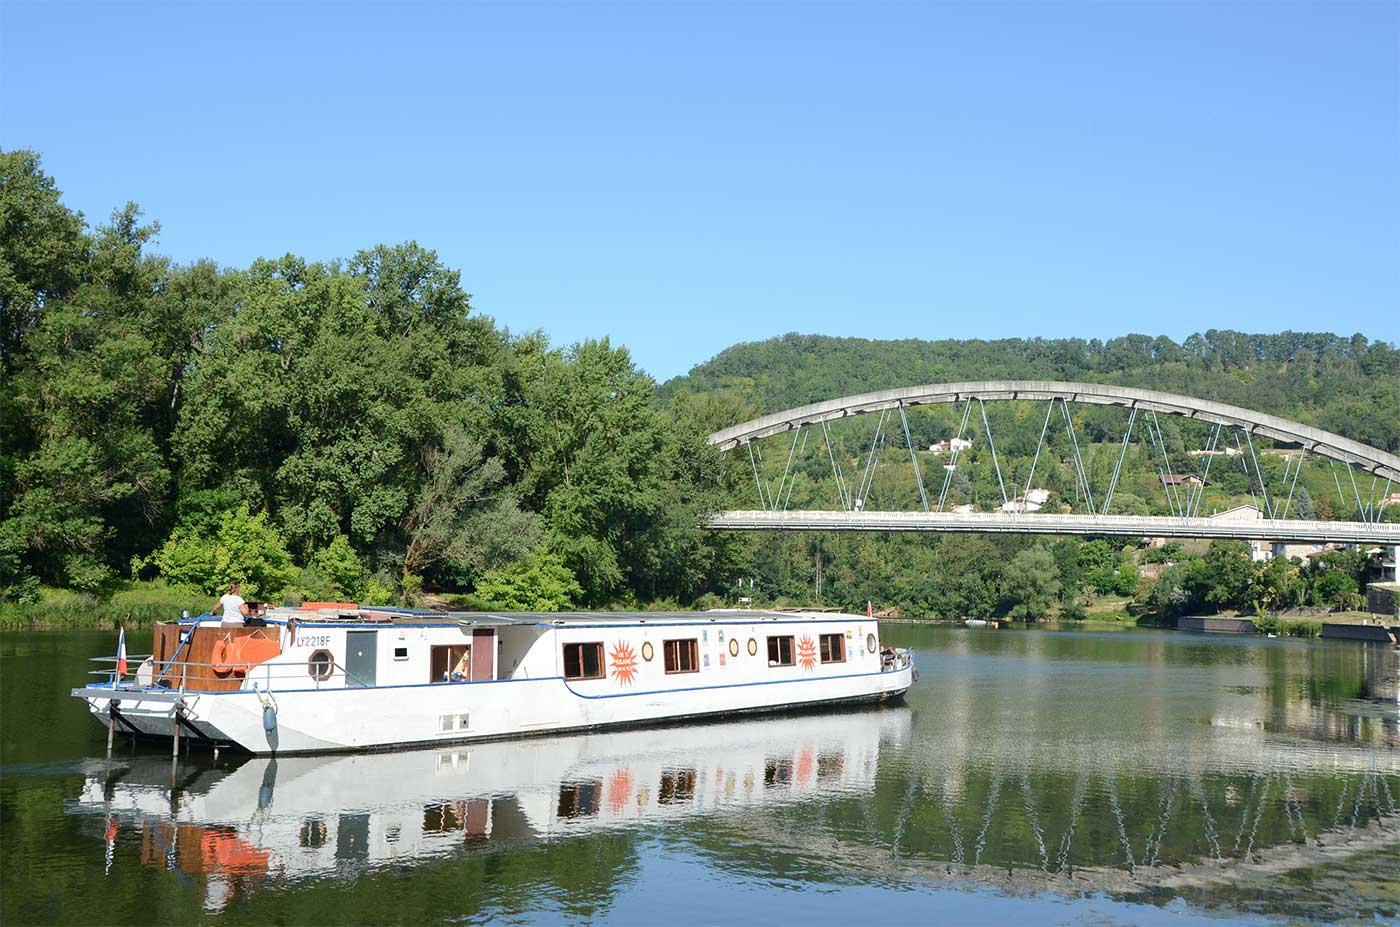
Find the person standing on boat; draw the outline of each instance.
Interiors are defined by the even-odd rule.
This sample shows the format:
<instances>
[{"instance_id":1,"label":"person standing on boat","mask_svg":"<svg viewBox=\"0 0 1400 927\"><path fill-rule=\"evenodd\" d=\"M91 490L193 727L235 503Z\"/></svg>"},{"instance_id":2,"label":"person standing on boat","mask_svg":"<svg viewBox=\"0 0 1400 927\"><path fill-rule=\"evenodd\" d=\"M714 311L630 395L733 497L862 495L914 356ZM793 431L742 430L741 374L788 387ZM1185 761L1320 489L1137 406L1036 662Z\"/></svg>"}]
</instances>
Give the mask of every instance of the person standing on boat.
<instances>
[{"instance_id":1,"label":"person standing on boat","mask_svg":"<svg viewBox=\"0 0 1400 927\"><path fill-rule=\"evenodd\" d=\"M231 582L225 595L221 597L214 610L215 614L222 608L223 618L222 625L243 626L246 617L249 613L249 608L244 599L239 595L241 585L237 582Z\"/></svg>"}]
</instances>

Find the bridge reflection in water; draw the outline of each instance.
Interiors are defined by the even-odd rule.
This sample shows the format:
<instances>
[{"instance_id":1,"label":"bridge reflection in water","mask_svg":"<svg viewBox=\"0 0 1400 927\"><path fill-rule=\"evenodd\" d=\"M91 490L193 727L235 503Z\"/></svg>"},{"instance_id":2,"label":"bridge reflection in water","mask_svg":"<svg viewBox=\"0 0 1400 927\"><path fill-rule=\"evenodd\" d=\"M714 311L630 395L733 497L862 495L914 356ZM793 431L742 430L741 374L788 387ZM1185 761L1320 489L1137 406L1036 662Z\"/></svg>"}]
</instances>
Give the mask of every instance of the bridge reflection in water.
<instances>
[{"instance_id":1,"label":"bridge reflection in water","mask_svg":"<svg viewBox=\"0 0 1400 927\"><path fill-rule=\"evenodd\" d=\"M142 864L204 879L205 908L219 910L240 894L292 886L307 878L356 878L409 867L450 867L578 841L588 854L586 872L514 875L482 891L539 890L538 879L565 880L553 890L581 894L598 914L639 864L638 841L654 837L702 848L707 862L725 873L759 880L901 879L1142 898L1185 894L1207 899L1215 887L1339 865L1400 845L1400 731L1396 723L1396 652L1369 648L1236 647L1145 635L1088 635L1093 660L1065 660L1060 635L933 632L911 706L370 755L261 758L223 766L182 765L175 790L164 758L136 759L93 770L66 810L91 819L94 837L138 847ZM1299 672L1299 661L1343 661L1326 674ZM1312 678L1351 680L1335 692L1310 688ZM1133 678L1141 691L1102 700ZM613 862L598 866L597 847Z\"/></svg>"}]
</instances>

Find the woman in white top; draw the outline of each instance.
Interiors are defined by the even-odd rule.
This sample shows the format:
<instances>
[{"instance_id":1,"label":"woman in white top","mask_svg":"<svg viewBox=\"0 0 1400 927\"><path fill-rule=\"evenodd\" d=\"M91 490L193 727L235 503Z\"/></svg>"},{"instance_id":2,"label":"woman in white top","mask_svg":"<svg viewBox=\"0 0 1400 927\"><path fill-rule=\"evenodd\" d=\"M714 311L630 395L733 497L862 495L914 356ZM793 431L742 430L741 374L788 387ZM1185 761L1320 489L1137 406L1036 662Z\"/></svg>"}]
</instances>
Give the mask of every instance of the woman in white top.
<instances>
[{"instance_id":1,"label":"woman in white top","mask_svg":"<svg viewBox=\"0 0 1400 927\"><path fill-rule=\"evenodd\" d=\"M245 617L249 614L249 609L244 599L239 595L240 587L239 582L231 582L228 591L219 601L214 610L215 614L222 608L223 617L222 625L243 626Z\"/></svg>"}]
</instances>

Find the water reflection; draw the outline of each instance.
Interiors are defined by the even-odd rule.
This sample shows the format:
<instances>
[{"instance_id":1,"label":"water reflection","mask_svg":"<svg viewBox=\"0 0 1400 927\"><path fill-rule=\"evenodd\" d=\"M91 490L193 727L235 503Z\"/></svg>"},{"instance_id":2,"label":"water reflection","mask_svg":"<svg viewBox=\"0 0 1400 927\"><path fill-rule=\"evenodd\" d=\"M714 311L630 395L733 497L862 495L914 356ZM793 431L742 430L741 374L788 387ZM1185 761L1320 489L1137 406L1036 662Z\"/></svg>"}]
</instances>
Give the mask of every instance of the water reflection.
<instances>
[{"instance_id":1,"label":"water reflection","mask_svg":"<svg viewBox=\"0 0 1400 927\"><path fill-rule=\"evenodd\" d=\"M899 708L486 744L434 751L246 760L233 769L194 768L172 789L170 762L160 758L137 759L89 776L69 812L103 814L110 824L139 829L142 863L211 876L208 905L220 908L239 886L330 872L348 874L382 865L429 861L489 843L547 839L703 815L725 815L849 794L871 795L882 749L897 749L911 737L911 711Z\"/></svg>"},{"instance_id":2,"label":"water reflection","mask_svg":"<svg viewBox=\"0 0 1400 927\"><path fill-rule=\"evenodd\" d=\"M1395 695L1400 662L1394 649L1208 640L1178 636L908 631L921 653L922 675L906 706L385 754L245 760L216 765L182 762L174 788L167 758L140 756L91 769L65 809L111 848L139 846L139 863L200 879L206 911L332 876L370 885L391 866L437 873L442 865L478 872L471 917L528 910L518 898L556 897L561 909L604 915L662 845L723 875L769 885L916 882L1108 896L1161 903L1180 896L1208 906L1330 918L1356 911L1397 918L1393 871L1400 858L1400 746Z\"/></svg>"}]
</instances>

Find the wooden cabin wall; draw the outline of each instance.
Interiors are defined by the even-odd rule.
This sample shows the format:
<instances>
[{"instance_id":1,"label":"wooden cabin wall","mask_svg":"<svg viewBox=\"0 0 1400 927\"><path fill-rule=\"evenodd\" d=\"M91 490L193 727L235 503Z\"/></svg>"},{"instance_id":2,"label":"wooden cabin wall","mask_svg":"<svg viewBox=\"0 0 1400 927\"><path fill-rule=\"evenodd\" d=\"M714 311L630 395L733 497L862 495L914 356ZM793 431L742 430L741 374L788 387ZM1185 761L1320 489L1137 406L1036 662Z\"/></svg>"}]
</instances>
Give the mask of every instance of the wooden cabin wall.
<instances>
[{"instance_id":1,"label":"wooden cabin wall","mask_svg":"<svg viewBox=\"0 0 1400 927\"><path fill-rule=\"evenodd\" d=\"M278 640L277 627L257 628L231 627L198 627L184 649L179 651L177 664L159 678L159 683L175 688L203 691L235 691L241 688L244 675L238 672L230 672L223 676L216 675L211 666L214 644L223 639L235 640L255 636ZM180 625L158 625L153 651L159 667L173 658L179 646ZM206 664L201 666L183 666L178 664Z\"/></svg>"}]
</instances>

